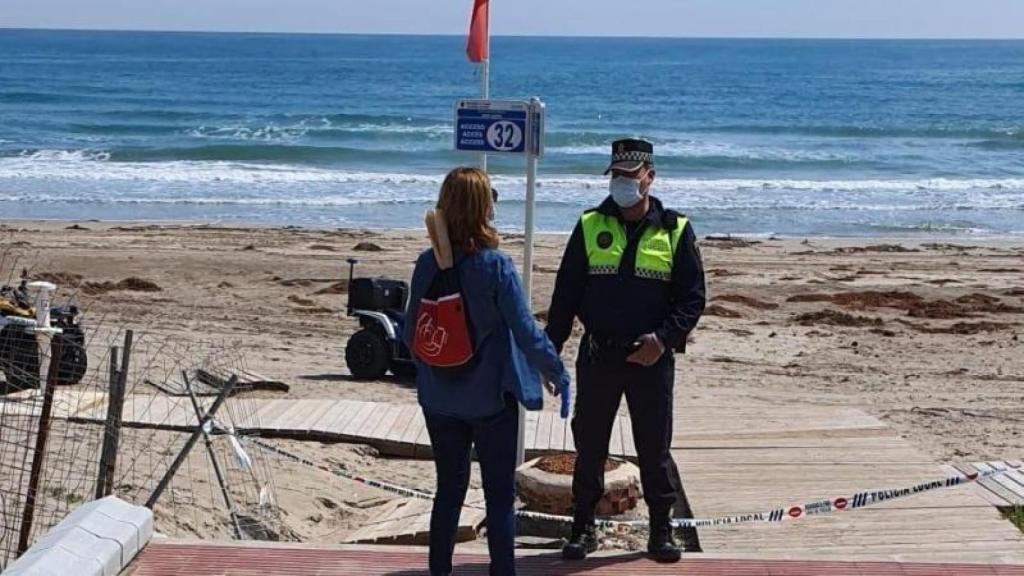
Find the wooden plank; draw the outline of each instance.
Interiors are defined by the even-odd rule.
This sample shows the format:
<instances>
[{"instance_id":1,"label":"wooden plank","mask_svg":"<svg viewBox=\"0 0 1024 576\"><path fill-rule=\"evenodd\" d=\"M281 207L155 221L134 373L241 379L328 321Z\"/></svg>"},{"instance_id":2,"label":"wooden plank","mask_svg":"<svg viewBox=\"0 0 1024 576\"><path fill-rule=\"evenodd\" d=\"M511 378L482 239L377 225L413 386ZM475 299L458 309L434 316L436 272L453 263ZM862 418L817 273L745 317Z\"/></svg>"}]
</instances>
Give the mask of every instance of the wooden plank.
<instances>
[{"instance_id":1,"label":"wooden plank","mask_svg":"<svg viewBox=\"0 0 1024 576\"><path fill-rule=\"evenodd\" d=\"M255 420L259 422L261 427L265 426L269 422L273 421L279 415L292 406L289 400L274 400L270 400L265 403L261 403L260 407L257 410Z\"/></svg>"},{"instance_id":2,"label":"wooden plank","mask_svg":"<svg viewBox=\"0 0 1024 576\"><path fill-rule=\"evenodd\" d=\"M298 423L301 429L309 432L318 430L317 425L322 421L330 414L332 410L338 403L334 401L317 400L318 406L311 411L305 419Z\"/></svg>"},{"instance_id":3,"label":"wooden plank","mask_svg":"<svg viewBox=\"0 0 1024 576\"><path fill-rule=\"evenodd\" d=\"M613 422L609 444L609 450L608 452L610 456L618 457L622 457L622 431L621 433L622 417L616 416L613 421Z\"/></svg>"},{"instance_id":4,"label":"wooden plank","mask_svg":"<svg viewBox=\"0 0 1024 576\"><path fill-rule=\"evenodd\" d=\"M346 401L342 400L334 400L336 401L325 402L326 410L314 421L310 425L310 431L324 432L329 424L336 418L345 405Z\"/></svg>"},{"instance_id":5,"label":"wooden plank","mask_svg":"<svg viewBox=\"0 0 1024 576\"><path fill-rule=\"evenodd\" d=\"M382 421L391 407L388 403L375 403L374 408L364 422L361 433L358 436L369 439L376 439L377 437L373 435L373 431L381 425Z\"/></svg>"},{"instance_id":6,"label":"wooden plank","mask_svg":"<svg viewBox=\"0 0 1024 576\"><path fill-rule=\"evenodd\" d=\"M424 424L420 427L419 432L416 437L412 442L417 448L422 447L430 447L429 431L424 420Z\"/></svg>"},{"instance_id":7,"label":"wooden plank","mask_svg":"<svg viewBox=\"0 0 1024 576\"><path fill-rule=\"evenodd\" d=\"M58 391L55 395L53 410L54 416L64 418L75 416L91 419L100 414L105 419L107 408L107 394L85 390L75 390L73 391Z\"/></svg>"},{"instance_id":8,"label":"wooden plank","mask_svg":"<svg viewBox=\"0 0 1024 576\"><path fill-rule=\"evenodd\" d=\"M136 396L132 398L131 409L131 413L126 409L123 413L131 414L131 418L136 422L152 424L155 425L167 422L168 418L168 413L176 409L175 404L169 398L158 396Z\"/></svg>"},{"instance_id":9,"label":"wooden plank","mask_svg":"<svg viewBox=\"0 0 1024 576\"><path fill-rule=\"evenodd\" d=\"M623 419L620 426L623 455L628 459L637 459L637 452L634 439L632 423L631 419Z\"/></svg>"},{"instance_id":10,"label":"wooden plank","mask_svg":"<svg viewBox=\"0 0 1024 576\"><path fill-rule=\"evenodd\" d=\"M428 428L424 418L423 425L419 430L417 435L411 442L414 457L421 458L430 458L432 455L432 447Z\"/></svg>"},{"instance_id":11,"label":"wooden plank","mask_svg":"<svg viewBox=\"0 0 1024 576\"><path fill-rule=\"evenodd\" d=\"M556 453L564 451L565 434L567 429L568 419L564 420L559 417L553 418L548 444L551 451Z\"/></svg>"},{"instance_id":12,"label":"wooden plank","mask_svg":"<svg viewBox=\"0 0 1024 576\"><path fill-rule=\"evenodd\" d=\"M1024 496L1024 472L1017 470L1011 470L1006 473L1006 477L1013 482L1017 486L1012 490L1018 494Z\"/></svg>"},{"instance_id":13,"label":"wooden plank","mask_svg":"<svg viewBox=\"0 0 1024 576\"><path fill-rule=\"evenodd\" d=\"M376 439L383 440L387 433L393 426L403 408L398 405L388 405L385 414L381 417L377 426L370 432L370 436Z\"/></svg>"},{"instance_id":14,"label":"wooden plank","mask_svg":"<svg viewBox=\"0 0 1024 576\"><path fill-rule=\"evenodd\" d=\"M549 438L553 420L556 415L550 412L538 412L538 424L532 449L528 445L527 449L538 451L550 452Z\"/></svg>"},{"instance_id":15,"label":"wooden plank","mask_svg":"<svg viewBox=\"0 0 1024 576\"><path fill-rule=\"evenodd\" d=\"M292 432L300 430L300 426L297 424L311 408L320 402L316 400L284 400L288 403L288 407L274 418L263 421L263 428L285 432Z\"/></svg>"},{"instance_id":16,"label":"wooden plank","mask_svg":"<svg viewBox=\"0 0 1024 576\"><path fill-rule=\"evenodd\" d=\"M404 432L400 442L406 444L415 445L416 441L420 434L426 431L426 427L424 418L421 411L420 413L413 416L409 427Z\"/></svg>"},{"instance_id":17,"label":"wooden plank","mask_svg":"<svg viewBox=\"0 0 1024 576\"><path fill-rule=\"evenodd\" d=\"M340 432L355 414L361 406L359 403L349 400L343 400L332 409L332 418L325 418L320 427L320 431L332 435L340 435Z\"/></svg>"},{"instance_id":18,"label":"wooden plank","mask_svg":"<svg viewBox=\"0 0 1024 576\"><path fill-rule=\"evenodd\" d=\"M351 420L347 423L343 429L339 431L342 435L349 437L360 437L363 432L363 427L366 421L369 416L377 406L377 403L369 402L362 402L360 407Z\"/></svg>"},{"instance_id":19,"label":"wooden plank","mask_svg":"<svg viewBox=\"0 0 1024 576\"><path fill-rule=\"evenodd\" d=\"M431 509L431 503L425 500L409 498L395 500L382 506L378 514L365 523L363 527L346 537L344 543L359 544L425 545L429 540L429 525ZM476 539L476 527L484 520L485 512L477 508L464 507L460 515L456 539L459 543Z\"/></svg>"},{"instance_id":20,"label":"wooden plank","mask_svg":"<svg viewBox=\"0 0 1024 576\"><path fill-rule=\"evenodd\" d=\"M1016 480L1010 477L1011 470L1004 473L993 477L987 480L1002 487L1006 492L1005 498L1010 505L1019 505L1024 504L1024 485L1019 484Z\"/></svg>"},{"instance_id":21,"label":"wooden plank","mask_svg":"<svg viewBox=\"0 0 1024 576\"><path fill-rule=\"evenodd\" d=\"M166 398L167 409L162 417L165 424L169 426L174 426L186 428L191 428L197 426L200 421L200 417L196 415L194 407L191 403L190 399L186 397L176 397L174 398ZM201 409L205 409L202 401L200 401Z\"/></svg>"},{"instance_id":22,"label":"wooden plank","mask_svg":"<svg viewBox=\"0 0 1024 576\"><path fill-rule=\"evenodd\" d=\"M382 438L389 442L400 442L403 435L406 429L414 423L416 412L420 412L420 408L415 405L402 405L400 408L396 419L392 426Z\"/></svg>"},{"instance_id":23,"label":"wooden plank","mask_svg":"<svg viewBox=\"0 0 1024 576\"><path fill-rule=\"evenodd\" d=\"M532 448L535 444L539 419L537 411L527 411L524 421L524 450L532 450Z\"/></svg>"},{"instance_id":24,"label":"wooden plank","mask_svg":"<svg viewBox=\"0 0 1024 576\"><path fill-rule=\"evenodd\" d=\"M564 441L563 452L575 452L574 435L570 419L565 422Z\"/></svg>"}]
</instances>

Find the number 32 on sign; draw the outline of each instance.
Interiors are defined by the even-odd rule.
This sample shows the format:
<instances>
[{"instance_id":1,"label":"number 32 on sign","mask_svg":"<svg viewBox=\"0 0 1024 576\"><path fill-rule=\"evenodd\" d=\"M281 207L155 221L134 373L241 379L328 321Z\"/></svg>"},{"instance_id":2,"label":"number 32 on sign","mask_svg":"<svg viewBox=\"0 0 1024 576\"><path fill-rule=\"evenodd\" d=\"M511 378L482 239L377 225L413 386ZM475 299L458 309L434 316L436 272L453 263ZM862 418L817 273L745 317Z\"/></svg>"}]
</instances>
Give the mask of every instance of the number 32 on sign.
<instances>
[{"instance_id":1,"label":"number 32 on sign","mask_svg":"<svg viewBox=\"0 0 1024 576\"><path fill-rule=\"evenodd\" d=\"M531 154L538 157L541 152L543 112L543 105L536 101L461 100L456 103L455 118L455 150L494 153Z\"/></svg>"}]
</instances>

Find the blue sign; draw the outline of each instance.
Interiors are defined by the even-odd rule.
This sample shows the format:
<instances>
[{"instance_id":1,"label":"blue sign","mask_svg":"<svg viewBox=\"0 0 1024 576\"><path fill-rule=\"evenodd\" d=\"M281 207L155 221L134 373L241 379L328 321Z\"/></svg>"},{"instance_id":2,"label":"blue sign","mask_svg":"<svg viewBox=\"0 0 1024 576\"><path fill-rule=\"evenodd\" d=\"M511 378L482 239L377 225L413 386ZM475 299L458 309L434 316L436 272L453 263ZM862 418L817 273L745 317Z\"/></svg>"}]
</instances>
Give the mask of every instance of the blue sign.
<instances>
[{"instance_id":1,"label":"blue sign","mask_svg":"<svg viewBox=\"0 0 1024 576\"><path fill-rule=\"evenodd\" d=\"M535 136L531 133L530 118L530 106L528 102L508 101L462 100L456 104L455 133L455 150L491 153L512 153L521 154L529 151L528 140Z\"/></svg>"}]
</instances>

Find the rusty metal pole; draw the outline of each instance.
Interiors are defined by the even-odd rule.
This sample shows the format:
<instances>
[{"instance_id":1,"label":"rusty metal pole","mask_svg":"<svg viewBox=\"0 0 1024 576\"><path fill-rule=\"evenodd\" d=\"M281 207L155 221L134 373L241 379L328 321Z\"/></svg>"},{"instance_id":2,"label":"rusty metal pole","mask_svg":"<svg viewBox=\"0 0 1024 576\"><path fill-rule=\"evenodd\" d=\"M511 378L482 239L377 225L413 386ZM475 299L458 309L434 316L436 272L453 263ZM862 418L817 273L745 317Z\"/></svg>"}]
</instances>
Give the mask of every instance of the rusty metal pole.
<instances>
[{"instance_id":1,"label":"rusty metal pole","mask_svg":"<svg viewBox=\"0 0 1024 576\"><path fill-rule=\"evenodd\" d=\"M228 510L237 539L242 540L244 533L242 529L235 505L226 484L224 476L216 456L210 433L203 425L202 432L205 446L226 506ZM183 381L190 398L198 421L203 424L203 413L186 372L183 369L182 374Z\"/></svg>"},{"instance_id":2,"label":"rusty metal pole","mask_svg":"<svg viewBox=\"0 0 1024 576\"><path fill-rule=\"evenodd\" d=\"M47 375L47 381L43 397L43 402L39 417L34 451L25 503L22 515L18 547L17 552L20 557L29 547L37 494L41 480L42 468L45 458L51 418L54 390L58 382L61 356L63 346L61 334L54 334L50 345L50 357Z\"/></svg>"},{"instance_id":3,"label":"rusty metal pole","mask_svg":"<svg viewBox=\"0 0 1024 576\"><path fill-rule=\"evenodd\" d=\"M116 346L111 346L109 350L108 378L109 382L108 389L108 406L102 443L102 449L99 463L95 494L97 500L109 495L106 490L112 439L112 431L114 424L114 398L119 378L118 372L119 368L118 355L120 349Z\"/></svg>"},{"instance_id":4,"label":"rusty metal pole","mask_svg":"<svg viewBox=\"0 0 1024 576\"><path fill-rule=\"evenodd\" d=\"M203 434L204 429L213 419L216 413L227 398L231 393L238 381L238 375L232 375L213 404L202 417L189 438L145 504L146 507L152 509L198 440Z\"/></svg>"},{"instance_id":5,"label":"rusty metal pole","mask_svg":"<svg viewBox=\"0 0 1024 576\"><path fill-rule=\"evenodd\" d=\"M108 407L96 491L96 500L112 494L122 425L123 406L125 397L128 371L130 363L133 340L133 330L126 330L122 359L118 367L118 347L111 347L110 360L110 389L108 395Z\"/></svg>"}]
</instances>

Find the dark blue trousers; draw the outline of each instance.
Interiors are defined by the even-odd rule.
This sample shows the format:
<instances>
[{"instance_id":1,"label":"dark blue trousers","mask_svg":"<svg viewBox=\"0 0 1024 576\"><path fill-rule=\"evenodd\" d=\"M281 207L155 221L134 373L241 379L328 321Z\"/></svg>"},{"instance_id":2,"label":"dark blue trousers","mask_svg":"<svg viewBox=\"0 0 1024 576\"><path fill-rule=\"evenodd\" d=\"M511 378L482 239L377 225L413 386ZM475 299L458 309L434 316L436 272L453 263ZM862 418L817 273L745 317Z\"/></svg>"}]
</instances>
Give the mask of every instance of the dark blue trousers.
<instances>
[{"instance_id":1,"label":"dark blue trousers","mask_svg":"<svg viewBox=\"0 0 1024 576\"><path fill-rule=\"evenodd\" d=\"M475 447L480 466L486 503L486 521L488 545L491 559L490 572L491 576L515 576L514 555L516 524L514 512L515 486L514 480L518 423L517 401L509 395L504 409L497 414L483 419L469 420L425 412L425 418L431 442L436 469L437 487L430 524L429 567L431 576L446 576L452 573L452 561L459 518L470 479L471 448Z\"/></svg>"}]
</instances>

